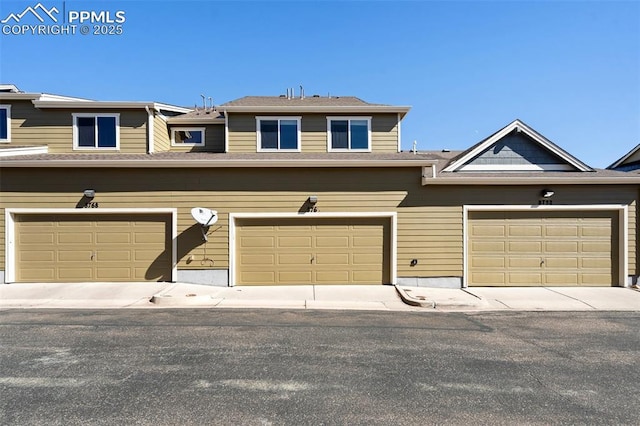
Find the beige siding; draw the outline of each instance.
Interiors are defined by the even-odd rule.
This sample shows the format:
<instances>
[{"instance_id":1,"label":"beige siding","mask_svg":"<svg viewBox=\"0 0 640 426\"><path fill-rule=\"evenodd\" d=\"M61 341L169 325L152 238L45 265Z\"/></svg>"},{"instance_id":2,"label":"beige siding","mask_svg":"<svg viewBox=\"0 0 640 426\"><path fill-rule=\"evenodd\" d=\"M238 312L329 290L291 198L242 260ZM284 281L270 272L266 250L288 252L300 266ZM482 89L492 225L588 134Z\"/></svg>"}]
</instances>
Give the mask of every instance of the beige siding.
<instances>
[{"instance_id":1,"label":"beige siding","mask_svg":"<svg viewBox=\"0 0 640 426\"><path fill-rule=\"evenodd\" d=\"M170 151L183 152L216 152L220 153L224 152L225 145L224 136L224 124L216 124L212 125L172 125L169 129L169 134L170 136L171 127L191 127L198 128L205 127L205 146L170 146Z\"/></svg>"},{"instance_id":2,"label":"beige siding","mask_svg":"<svg viewBox=\"0 0 640 426\"><path fill-rule=\"evenodd\" d=\"M229 152L257 152L257 145L256 120L255 115L243 114L229 114ZM371 116L372 152L382 153L387 152L397 152L398 142L398 114L378 114ZM297 114L302 117L301 123L302 143L301 151L308 153L327 152L327 115L321 114ZM334 113L330 116L339 116Z\"/></svg>"},{"instance_id":3,"label":"beige siding","mask_svg":"<svg viewBox=\"0 0 640 426\"><path fill-rule=\"evenodd\" d=\"M540 188L532 186L472 187L448 187L420 186L420 168L340 169L256 169L128 169L119 171L110 169L2 169L0 183L0 208L63 208L76 207L85 188L96 188L96 200L101 208L152 207L174 207L178 209L178 269L227 269L229 264L228 247L228 213L255 212L301 212L309 195L318 195L318 209L323 212L398 212L398 276L438 277L445 276L463 276L463 204L536 204ZM629 273L637 275L637 187L600 185L594 191L593 187L554 185L554 204L629 204ZM209 241L204 243L199 229L189 213L195 205L218 210L219 220L209 231ZM0 236L0 262L4 265L4 232ZM0 227L4 230L4 209L0 213ZM410 267L411 259L419 260L416 266Z\"/></svg>"},{"instance_id":4,"label":"beige siding","mask_svg":"<svg viewBox=\"0 0 640 426\"><path fill-rule=\"evenodd\" d=\"M168 127L167 122L159 116L157 114L154 118L154 152L166 152L170 150L170 135Z\"/></svg>"},{"instance_id":5,"label":"beige siding","mask_svg":"<svg viewBox=\"0 0 640 426\"><path fill-rule=\"evenodd\" d=\"M83 152L79 150L73 151L72 129L73 123L72 113L107 113L120 112L120 153L145 153L147 149L147 124L148 116L145 110L120 110L122 111L67 109L36 109L30 101L1 101L12 105L11 115L12 119L12 138L11 145L22 146L36 146L47 145L50 153L60 153ZM113 151L104 150L99 152L109 153Z\"/></svg>"}]
</instances>

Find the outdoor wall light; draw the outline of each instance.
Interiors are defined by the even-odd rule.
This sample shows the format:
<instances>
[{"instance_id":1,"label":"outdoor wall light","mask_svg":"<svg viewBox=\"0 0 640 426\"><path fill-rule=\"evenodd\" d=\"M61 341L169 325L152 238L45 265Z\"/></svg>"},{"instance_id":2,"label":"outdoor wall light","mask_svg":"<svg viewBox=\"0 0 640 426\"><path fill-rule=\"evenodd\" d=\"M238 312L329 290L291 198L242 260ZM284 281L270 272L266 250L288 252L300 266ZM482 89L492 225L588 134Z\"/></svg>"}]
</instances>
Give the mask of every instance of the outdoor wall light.
<instances>
[{"instance_id":1,"label":"outdoor wall light","mask_svg":"<svg viewBox=\"0 0 640 426\"><path fill-rule=\"evenodd\" d=\"M551 198L555 193L553 190L549 189L543 189L541 192L541 196L544 198Z\"/></svg>"},{"instance_id":2,"label":"outdoor wall light","mask_svg":"<svg viewBox=\"0 0 640 426\"><path fill-rule=\"evenodd\" d=\"M318 200L318 197L314 195L310 196L309 196L308 200L309 204L313 205L317 204Z\"/></svg>"},{"instance_id":3,"label":"outdoor wall light","mask_svg":"<svg viewBox=\"0 0 640 426\"><path fill-rule=\"evenodd\" d=\"M89 199L93 199L95 196L95 190L91 189L85 189L83 193L84 197L88 198Z\"/></svg>"},{"instance_id":4,"label":"outdoor wall light","mask_svg":"<svg viewBox=\"0 0 640 426\"><path fill-rule=\"evenodd\" d=\"M417 265L418 263L418 259L412 259L410 263L410 266L413 267Z\"/></svg>"}]
</instances>

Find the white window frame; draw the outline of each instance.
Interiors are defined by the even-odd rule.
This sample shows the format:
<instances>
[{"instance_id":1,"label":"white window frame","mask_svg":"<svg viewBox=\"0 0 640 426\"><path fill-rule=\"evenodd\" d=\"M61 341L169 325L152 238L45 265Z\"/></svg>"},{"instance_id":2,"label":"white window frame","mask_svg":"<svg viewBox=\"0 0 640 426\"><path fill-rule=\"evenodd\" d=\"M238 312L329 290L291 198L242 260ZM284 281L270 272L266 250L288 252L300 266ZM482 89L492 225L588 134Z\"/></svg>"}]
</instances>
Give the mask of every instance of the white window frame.
<instances>
[{"instance_id":1,"label":"white window frame","mask_svg":"<svg viewBox=\"0 0 640 426\"><path fill-rule=\"evenodd\" d=\"M258 152L301 152L302 139L301 136L301 116L256 116L256 127L257 143L256 147ZM274 149L271 148L263 149L261 145L261 129L260 122L268 120L278 121L278 128L280 127L280 121L286 120L291 121L295 120L297 123L297 149L284 149L280 148L280 132L278 131L278 148Z\"/></svg>"},{"instance_id":2,"label":"white window frame","mask_svg":"<svg viewBox=\"0 0 640 426\"><path fill-rule=\"evenodd\" d=\"M171 129L171 145L176 147L185 146L205 146L205 142L206 142L205 138L206 134L205 132L206 128L204 127L176 127ZM181 143L175 142L175 133L180 131L185 132L202 132L202 138L201 136L202 143Z\"/></svg>"},{"instance_id":3,"label":"white window frame","mask_svg":"<svg viewBox=\"0 0 640 426\"><path fill-rule=\"evenodd\" d=\"M120 113L72 113L73 121L73 150L104 151L118 151L120 148ZM77 122L77 118L85 118L88 117L96 118L101 117L110 117L115 118L115 125L116 147L101 147L97 146L98 142L98 125L95 126L95 140L96 146L92 147L87 147L79 146L79 138Z\"/></svg>"},{"instance_id":4,"label":"white window frame","mask_svg":"<svg viewBox=\"0 0 640 426\"><path fill-rule=\"evenodd\" d=\"M371 124L372 116L327 116L327 148L328 152L372 152L372 137ZM367 126L368 148L364 149L354 149L350 148L351 144L351 134L350 125L352 120L367 121ZM333 121L348 121L348 140L349 148L332 148L331 123Z\"/></svg>"},{"instance_id":5,"label":"white window frame","mask_svg":"<svg viewBox=\"0 0 640 426\"><path fill-rule=\"evenodd\" d=\"M7 111L7 117L6 121L7 131L7 136L6 138L2 138L0 139L0 143L7 143L11 142L11 105L6 104L2 104L1 106L0 104L0 109L3 109Z\"/></svg>"}]
</instances>

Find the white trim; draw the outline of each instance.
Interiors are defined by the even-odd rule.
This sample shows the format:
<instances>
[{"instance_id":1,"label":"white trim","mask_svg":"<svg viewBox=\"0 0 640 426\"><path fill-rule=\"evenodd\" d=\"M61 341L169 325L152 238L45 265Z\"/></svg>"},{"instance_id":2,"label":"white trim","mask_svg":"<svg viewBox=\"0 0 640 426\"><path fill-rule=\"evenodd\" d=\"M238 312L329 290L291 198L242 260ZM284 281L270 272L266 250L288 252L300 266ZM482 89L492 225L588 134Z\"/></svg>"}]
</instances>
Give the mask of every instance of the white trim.
<instances>
[{"instance_id":1,"label":"white trim","mask_svg":"<svg viewBox=\"0 0 640 426\"><path fill-rule=\"evenodd\" d=\"M36 108L71 108L94 109L108 109L112 108L123 109L143 109L146 107L181 113L188 113L194 109L154 102L117 101L104 101L82 100L77 99L73 100L46 100L46 98L38 97L40 98L32 101Z\"/></svg>"},{"instance_id":2,"label":"white trim","mask_svg":"<svg viewBox=\"0 0 640 426\"><path fill-rule=\"evenodd\" d=\"M0 104L0 109L5 109L6 111L7 116L6 120L7 132L7 137L5 138L0 138L0 143L10 143L11 141L11 129L12 125L11 114L11 105L9 104Z\"/></svg>"},{"instance_id":3,"label":"white trim","mask_svg":"<svg viewBox=\"0 0 640 426\"><path fill-rule=\"evenodd\" d=\"M15 215L20 215L29 214L33 215L42 214L76 214L80 215L121 214L171 214L171 239L172 253L171 257L172 261L171 281L175 282L177 278L177 208L106 208L92 209L70 208L5 208L5 283L11 283L16 281L15 259Z\"/></svg>"},{"instance_id":4,"label":"white trim","mask_svg":"<svg viewBox=\"0 0 640 426\"><path fill-rule=\"evenodd\" d=\"M618 229L619 251L618 256L619 260L618 271L618 286L627 287L628 267L628 205L624 204L604 204L598 205L593 205L463 205L463 287L468 287L468 228L469 212L478 211L494 211L499 212L506 211L548 211L552 212L559 211L618 211L619 214L618 219L619 224Z\"/></svg>"},{"instance_id":5,"label":"white trim","mask_svg":"<svg viewBox=\"0 0 640 426\"><path fill-rule=\"evenodd\" d=\"M301 124L301 116L256 116L256 148L257 152L301 152L302 139ZM261 147L261 139L260 122L264 120L278 121L278 148L272 149L265 149ZM296 121L297 131L297 149L280 149L280 121L284 121Z\"/></svg>"},{"instance_id":6,"label":"white trim","mask_svg":"<svg viewBox=\"0 0 640 426\"><path fill-rule=\"evenodd\" d=\"M206 133L206 127L171 127L171 146L175 147L192 146L205 146L206 140L205 141ZM201 138L202 142L200 143L175 143L175 132L177 131L197 132L195 131L201 132L202 136Z\"/></svg>"},{"instance_id":7,"label":"white trim","mask_svg":"<svg viewBox=\"0 0 640 426\"><path fill-rule=\"evenodd\" d=\"M120 147L120 113L72 113L73 129L72 128L73 150L82 151L119 151ZM98 137L97 117L110 117L115 118L115 127L116 147L101 147L97 146L99 142ZM95 142L96 146L92 147L82 147L78 145L78 133L77 118L81 117L94 117L95 137Z\"/></svg>"},{"instance_id":8,"label":"white trim","mask_svg":"<svg viewBox=\"0 0 640 426\"><path fill-rule=\"evenodd\" d=\"M519 120L515 120L468 152L460 158L442 170L445 172L453 172L458 170L470 160L503 138L514 130L516 130L524 133L546 149L564 160L569 164L573 166L579 171L592 171L594 170L576 158L565 152L543 136Z\"/></svg>"},{"instance_id":9,"label":"white trim","mask_svg":"<svg viewBox=\"0 0 640 426\"><path fill-rule=\"evenodd\" d=\"M479 164L475 165L471 164L467 164L462 166L457 170L461 172L466 171L570 171L575 168L567 164Z\"/></svg>"},{"instance_id":10,"label":"white trim","mask_svg":"<svg viewBox=\"0 0 640 426\"><path fill-rule=\"evenodd\" d=\"M400 113L398 113L397 116L397 129L398 127L397 134L397 152L401 152L401 121L402 119Z\"/></svg>"},{"instance_id":11,"label":"white trim","mask_svg":"<svg viewBox=\"0 0 640 426\"><path fill-rule=\"evenodd\" d=\"M0 91L8 92L11 93L15 93L20 92L20 91L16 85L12 84L0 84Z\"/></svg>"},{"instance_id":12,"label":"white trim","mask_svg":"<svg viewBox=\"0 0 640 426\"><path fill-rule=\"evenodd\" d=\"M8 148L0 149L0 157L6 157L26 155L47 154L48 152L48 145L43 145L41 146L17 147L12 147Z\"/></svg>"},{"instance_id":13,"label":"white trim","mask_svg":"<svg viewBox=\"0 0 640 426\"><path fill-rule=\"evenodd\" d=\"M327 152L372 152L372 133L371 126L372 116L326 116L327 124ZM350 124L352 120L367 121L367 129L368 147L365 149L354 149L350 148L351 144L351 131ZM344 148L336 149L332 148L331 125L331 121L348 121L348 142L349 148Z\"/></svg>"},{"instance_id":14,"label":"white trim","mask_svg":"<svg viewBox=\"0 0 640 426\"><path fill-rule=\"evenodd\" d=\"M391 223L390 260L389 258L390 266L391 284L397 284L397 212L332 212L300 213L283 212L281 213L229 213L229 244L228 248L229 258L229 286L236 286L236 260L235 262L236 246L235 242L236 234L236 219L263 219L267 218L282 219L298 218L301 219L316 218L320 219L335 218L389 218Z\"/></svg>"}]
</instances>

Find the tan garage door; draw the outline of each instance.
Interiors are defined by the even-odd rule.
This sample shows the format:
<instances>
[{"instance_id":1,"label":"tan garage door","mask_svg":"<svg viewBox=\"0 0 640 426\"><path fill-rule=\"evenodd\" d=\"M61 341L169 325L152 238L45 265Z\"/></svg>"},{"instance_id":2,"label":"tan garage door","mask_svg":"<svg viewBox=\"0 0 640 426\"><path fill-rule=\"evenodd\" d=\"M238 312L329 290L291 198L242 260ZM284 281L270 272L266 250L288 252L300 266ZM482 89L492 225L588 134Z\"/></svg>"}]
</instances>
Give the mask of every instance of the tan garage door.
<instances>
[{"instance_id":1,"label":"tan garage door","mask_svg":"<svg viewBox=\"0 0 640 426\"><path fill-rule=\"evenodd\" d=\"M388 218L328 219L317 219L297 218L295 219L242 219L237 223L236 234L237 284L244 285L345 284L382 284L390 282L390 222Z\"/></svg>"},{"instance_id":2,"label":"tan garage door","mask_svg":"<svg viewBox=\"0 0 640 426\"><path fill-rule=\"evenodd\" d=\"M102 281L171 281L171 266L170 215L80 214L58 215L45 215L29 214L16 217L16 278L18 282L79 282Z\"/></svg>"},{"instance_id":3,"label":"tan garage door","mask_svg":"<svg viewBox=\"0 0 640 426\"><path fill-rule=\"evenodd\" d=\"M473 286L605 286L618 285L618 242L617 237L618 221L616 212L469 212L468 257L468 285Z\"/></svg>"}]
</instances>

